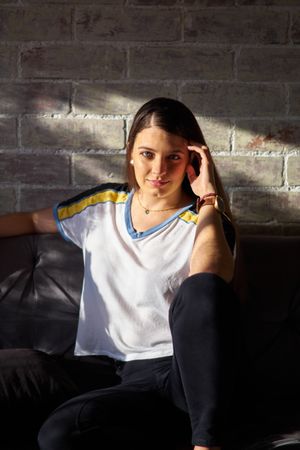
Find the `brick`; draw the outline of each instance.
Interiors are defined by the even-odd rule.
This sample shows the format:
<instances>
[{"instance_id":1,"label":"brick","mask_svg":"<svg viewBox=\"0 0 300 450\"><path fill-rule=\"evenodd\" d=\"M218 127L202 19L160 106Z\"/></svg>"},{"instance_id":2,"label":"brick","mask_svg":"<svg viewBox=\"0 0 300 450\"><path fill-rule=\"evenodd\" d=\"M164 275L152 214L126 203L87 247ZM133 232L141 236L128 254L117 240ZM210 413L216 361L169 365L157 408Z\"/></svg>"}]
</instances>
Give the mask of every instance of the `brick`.
<instances>
[{"instance_id":1,"label":"brick","mask_svg":"<svg viewBox=\"0 0 300 450\"><path fill-rule=\"evenodd\" d=\"M235 191L233 194L233 214L240 222L258 222L258 223L275 221L274 222L282 223L300 223L300 192L283 192L249 191Z\"/></svg>"},{"instance_id":2,"label":"brick","mask_svg":"<svg viewBox=\"0 0 300 450\"><path fill-rule=\"evenodd\" d=\"M299 9L296 13L296 11L294 12L292 18L293 16L292 32L291 30L292 39L294 44L299 44L300 42L300 12ZM299 4L298 5L299 7Z\"/></svg>"},{"instance_id":3,"label":"brick","mask_svg":"<svg viewBox=\"0 0 300 450\"><path fill-rule=\"evenodd\" d=\"M50 40L69 40L72 36L71 9L63 6L57 6L53 7L49 6L36 6L33 8L6 8L0 9L0 39L4 41L24 41L41 40L45 41Z\"/></svg>"},{"instance_id":4,"label":"brick","mask_svg":"<svg viewBox=\"0 0 300 450\"><path fill-rule=\"evenodd\" d=\"M76 185L89 184L96 184L106 182L124 182L125 158L123 155L74 155L73 164L74 178L74 182Z\"/></svg>"},{"instance_id":5,"label":"brick","mask_svg":"<svg viewBox=\"0 0 300 450\"><path fill-rule=\"evenodd\" d=\"M70 198L80 193L83 189L75 188L34 188L22 187L20 191L20 211L31 211L36 209L43 208L51 207L56 204L60 202Z\"/></svg>"},{"instance_id":6,"label":"brick","mask_svg":"<svg viewBox=\"0 0 300 450\"><path fill-rule=\"evenodd\" d=\"M239 80L250 81L299 81L300 77L300 49L288 48L272 48L242 49L237 65L238 69L237 75Z\"/></svg>"},{"instance_id":7,"label":"brick","mask_svg":"<svg viewBox=\"0 0 300 450\"><path fill-rule=\"evenodd\" d=\"M140 8L136 9L132 8L119 8L116 14L116 7L103 7L99 8L92 7L88 8L79 8L77 12L76 21L76 37L80 40L88 40L129 41L175 41L181 38L180 12L173 10L160 10L158 15L157 9Z\"/></svg>"},{"instance_id":8,"label":"brick","mask_svg":"<svg viewBox=\"0 0 300 450\"><path fill-rule=\"evenodd\" d=\"M15 47L10 46L8 47L0 46L0 77L5 78L12 78L16 76L17 74L17 48Z\"/></svg>"},{"instance_id":9,"label":"brick","mask_svg":"<svg viewBox=\"0 0 300 450\"><path fill-rule=\"evenodd\" d=\"M121 114L134 114L141 105L152 98L160 96L169 97L176 97L176 86L171 84L166 84L158 83L152 84L135 82L135 83L118 84L114 83L95 83L91 84L81 83L76 86L73 105L76 113Z\"/></svg>"},{"instance_id":10,"label":"brick","mask_svg":"<svg viewBox=\"0 0 300 450\"><path fill-rule=\"evenodd\" d=\"M23 119L21 133L22 145L27 148L38 149L67 149L78 150L101 149L107 150L110 149L120 149L124 148L124 133L122 120L111 120L72 118L37 118L28 117Z\"/></svg>"},{"instance_id":11,"label":"brick","mask_svg":"<svg viewBox=\"0 0 300 450\"><path fill-rule=\"evenodd\" d=\"M300 234L300 223L293 223L291 224L284 224L282 228L283 228L283 234L287 236L299 236Z\"/></svg>"},{"instance_id":12,"label":"brick","mask_svg":"<svg viewBox=\"0 0 300 450\"><path fill-rule=\"evenodd\" d=\"M262 5L271 6L281 6L285 7L292 6L299 6L299 1L297 0L237 0L237 4L240 5L253 5L264 6Z\"/></svg>"},{"instance_id":13,"label":"brick","mask_svg":"<svg viewBox=\"0 0 300 450\"><path fill-rule=\"evenodd\" d=\"M275 157L236 156L232 157L227 156L218 156L214 158L219 173L222 178L224 185L237 187L238 186L255 186L259 187L268 186L274 186L278 187L282 185L283 181L282 177L283 165L283 158Z\"/></svg>"},{"instance_id":14,"label":"brick","mask_svg":"<svg viewBox=\"0 0 300 450\"><path fill-rule=\"evenodd\" d=\"M0 178L2 182L12 182L28 184L39 184L54 183L61 184L62 179L65 184L69 184L69 157L64 155L55 155L13 154L2 154L0 160Z\"/></svg>"},{"instance_id":15,"label":"brick","mask_svg":"<svg viewBox=\"0 0 300 450\"><path fill-rule=\"evenodd\" d=\"M16 193L14 189L12 188L0 188L0 214L5 214L10 212L14 212L16 209Z\"/></svg>"},{"instance_id":16,"label":"brick","mask_svg":"<svg viewBox=\"0 0 300 450\"><path fill-rule=\"evenodd\" d=\"M299 148L300 132L300 120L281 121L271 120L268 121L238 120L236 124L235 143L235 150L240 151L291 151Z\"/></svg>"},{"instance_id":17,"label":"brick","mask_svg":"<svg viewBox=\"0 0 300 450\"><path fill-rule=\"evenodd\" d=\"M151 6L155 5L162 6L170 6L175 5L179 2L176 0L129 0L128 4L130 5L128 6Z\"/></svg>"},{"instance_id":18,"label":"brick","mask_svg":"<svg viewBox=\"0 0 300 450\"><path fill-rule=\"evenodd\" d=\"M231 129L232 125L229 120L224 120L220 121L213 118L208 118L205 117L201 118L197 118L197 119L206 142L211 151L215 152L226 151L230 151L230 141Z\"/></svg>"},{"instance_id":19,"label":"brick","mask_svg":"<svg viewBox=\"0 0 300 450\"><path fill-rule=\"evenodd\" d=\"M59 4L78 5L76 4L84 5L88 5L92 3L95 5L122 5L124 4L126 0L74 0L23 0L22 3L25 4L41 4L42 2L48 4Z\"/></svg>"},{"instance_id":20,"label":"brick","mask_svg":"<svg viewBox=\"0 0 300 450\"><path fill-rule=\"evenodd\" d=\"M282 44L287 43L287 35L289 20L288 12L270 10L266 8L262 9L243 9L239 8L215 9L206 9L186 11L184 41L191 42L233 44Z\"/></svg>"},{"instance_id":21,"label":"brick","mask_svg":"<svg viewBox=\"0 0 300 450\"><path fill-rule=\"evenodd\" d=\"M300 115L300 84L291 84L289 87L289 100L290 104L289 113L291 115Z\"/></svg>"},{"instance_id":22,"label":"brick","mask_svg":"<svg viewBox=\"0 0 300 450\"><path fill-rule=\"evenodd\" d=\"M184 0L184 5L188 6L209 7L222 6L220 7L229 6L234 6L235 4L235 0Z\"/></svg>"},{"instance_id":23,"label":"brick","mask_svg":"<svg viewBox=\"0 0 300 450\"><path fill-rule=\"evenodd\" d=\"M0 118L0 148L5 150L6 149L11 149L16 147L17 145L17 124L16 119L12 118Z\"/></svg>"},{"instance_id":24,"label":"brick","mask_svg":"<svg viewBox=\"0 0 300 450\"><path fill-rule=\"evenodd\" d=\"M285 223L275 224L271 223L251 224L240 223L238 227L240 235L268 235L278 236L280 235L291 236L300 235L300 224L294 223L288 224L290 223Z\"/></svg>"},{"instance_id":25,"label":"brick","mask_svg":"<svg viewBox=\"0 0 300 450\"><path fill-rule=\"evenodd\" d=\"M40 113L48 113L69 112L69 103L71 95L71 86L65 83L61 84L45 83L36 82L38 83L0 83L0 113L7 114Z\"/></svg>"},{"instance_id":26,"label":"brick","mask_svg":"<svg viewBox=\"0 0 300 450\"><path fill-rule=\"evenodd\" d=\"M291 156L288 158L287 175L287 180L289 185L300 185L300 156Z\"/></svg>"},{"instance_id":27,"label":"brick","mask_svg":"<svg viewBox=\"0 0 300 450\"><path fill-rule=\"evenodd\" d=\"M21 55L22 77L52 78L63 79L63 78L78 79L82 78L105 79L121 79L125 77L126 59L126 55L125 51L109 46L74 45L62 47L63 46L34 47L28 50L24 50Z\"/></svg>"},{"instance_id":28,"label":"brick","mask_svg":"<svg viewBox=\"0 0 300 450\"><path fill-rule=\"evenodd\" d=\"M153 79L185 79L230 80L233 76L233 50L226 48L213 48L177 47L140 47L131 50L129 61L129 68L131 76L138 78Z\"/></svg>"},{"instance_id":29,"label":"brick","mask_svg":"<svg viewBox=\"0 0 300 450\"><path fill-rule=\"evenodd\" d=\"M279 85L268 85L237 83L187 83L182 89L182 99L194 112L200 115L231 116L264 116L268 115L273 116L285 114L285 91L283 86Z\"/></svg>"}]
</instances>

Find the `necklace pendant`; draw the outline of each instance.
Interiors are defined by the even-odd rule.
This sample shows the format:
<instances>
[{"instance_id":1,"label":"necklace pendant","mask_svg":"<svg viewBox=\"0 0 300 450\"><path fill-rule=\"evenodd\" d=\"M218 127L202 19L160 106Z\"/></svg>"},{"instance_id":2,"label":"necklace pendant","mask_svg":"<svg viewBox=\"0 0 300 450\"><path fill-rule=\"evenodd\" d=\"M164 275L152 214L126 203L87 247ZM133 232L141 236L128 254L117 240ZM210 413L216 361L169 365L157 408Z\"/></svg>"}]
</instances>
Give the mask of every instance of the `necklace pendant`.
<instances>
[{"instance_id":1,"label":"necklace pendant","mask_svg":"<svg viewBox=\"0 0 300 450\"><path fill-rule=\"evenodd\" d=\"M150 212L150 210L149 209L145 209L145 214L147 214L147 216Z\"/></svg>"}]
</instances>

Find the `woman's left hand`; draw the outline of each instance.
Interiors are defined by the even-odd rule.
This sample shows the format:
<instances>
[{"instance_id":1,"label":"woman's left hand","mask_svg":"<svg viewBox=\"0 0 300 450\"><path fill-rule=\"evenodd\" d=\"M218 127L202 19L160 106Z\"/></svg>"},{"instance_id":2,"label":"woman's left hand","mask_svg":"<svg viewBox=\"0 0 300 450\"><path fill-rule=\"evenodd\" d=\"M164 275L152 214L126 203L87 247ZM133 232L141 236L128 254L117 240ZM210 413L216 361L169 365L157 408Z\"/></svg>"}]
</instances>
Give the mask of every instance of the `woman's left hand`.
<instances>
[{"instance_id":1,"label":"woman's left hand","mask_svg":"<svg viewBox=\"0 0 300 450\"><path fill-rule=\"evenodd\" d=\"M187 147L190 152L192 157L192 151L198 154L194 156L199 158L199 169L200 170L199 175L197 175L194 168L190 162L187 167L187 175L192 189L195 195L201 197L206 194L211 193L216 193L216 189L214 173L214 164L208 147L201 145L188 145Z\"/></svg>"}]
</instances>

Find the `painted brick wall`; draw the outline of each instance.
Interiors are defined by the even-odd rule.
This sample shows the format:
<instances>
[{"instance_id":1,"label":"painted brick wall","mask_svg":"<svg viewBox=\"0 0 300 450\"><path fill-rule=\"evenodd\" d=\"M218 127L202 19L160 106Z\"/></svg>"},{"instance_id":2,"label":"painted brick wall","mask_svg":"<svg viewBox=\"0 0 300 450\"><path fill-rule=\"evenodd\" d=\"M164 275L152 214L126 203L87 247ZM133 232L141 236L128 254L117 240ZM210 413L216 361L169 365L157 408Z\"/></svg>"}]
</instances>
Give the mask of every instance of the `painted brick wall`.
<instances>
[{"instance_id":1,"label":"painted brick wall","mask_svg":"<svg viewBox=\"0 0 300 450\"><path fill-rule=\"evenodd\" d=\"M123 180L124 146L133 115L141 104L155 96L175 97L186 103L196 114L224 181L234 212L243 232L288 234L299 233L300 227L300 0L20 0L0 0L0 212L27 210L47 206L100 182Z\"/></svg>"}]
</instances>

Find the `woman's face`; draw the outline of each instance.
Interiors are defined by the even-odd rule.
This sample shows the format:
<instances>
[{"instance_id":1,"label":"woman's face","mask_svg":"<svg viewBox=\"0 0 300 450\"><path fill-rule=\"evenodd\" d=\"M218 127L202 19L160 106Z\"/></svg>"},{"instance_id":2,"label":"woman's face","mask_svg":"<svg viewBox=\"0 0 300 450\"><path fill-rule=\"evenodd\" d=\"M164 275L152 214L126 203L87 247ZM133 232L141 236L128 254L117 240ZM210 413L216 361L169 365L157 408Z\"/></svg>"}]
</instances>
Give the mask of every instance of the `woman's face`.
<instances>
[{"instance_id":1,"label":"woman's face","mask_svg":"<svg viewBox=\"0 0 300 450\"><path fill-rule=\"evenodd\" d=\"M156 126L144 129L136 136L131 155L135 175L137 183L140 188L145 194L147 193L162 197L177 193L181 190L181 186L185 176L187 166L189 163L189 152L187 148L188 143L185 139L177 135L171 134Z\"/></svg>"}]
</instances>

